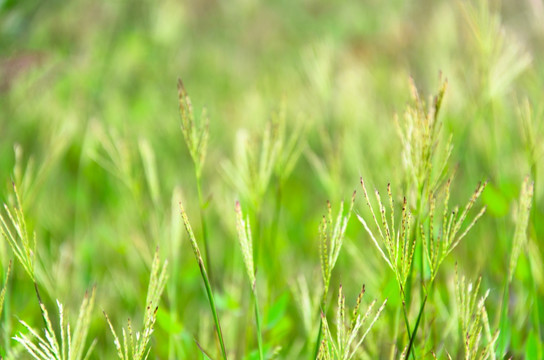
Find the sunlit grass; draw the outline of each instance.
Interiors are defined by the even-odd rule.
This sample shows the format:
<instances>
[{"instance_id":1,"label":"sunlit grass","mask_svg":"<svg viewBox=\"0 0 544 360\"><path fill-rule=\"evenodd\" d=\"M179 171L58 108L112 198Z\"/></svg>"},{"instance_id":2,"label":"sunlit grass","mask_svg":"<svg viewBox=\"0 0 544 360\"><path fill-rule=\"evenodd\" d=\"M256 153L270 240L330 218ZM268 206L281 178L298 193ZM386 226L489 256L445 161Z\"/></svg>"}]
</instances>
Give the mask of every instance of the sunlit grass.
<instances>
[{"instance_id":1,"label":"sunlit grass","mask_svg":"<svg viewBox=\"0 0 544 360\"><path fill-rule=\"evenodd\" d=\"M542 171L543 150L542 41L543 11L536 1L515 3L482 0L399 2L273 2L201 2L152 1L103 3L77 0L66 3L5 2L0 6L0 134L0 192L4 206L0 212L0 358L7 359L387 359L542 359L543 351L542 313L544 306Z\"/></svg>"}]
</instances>

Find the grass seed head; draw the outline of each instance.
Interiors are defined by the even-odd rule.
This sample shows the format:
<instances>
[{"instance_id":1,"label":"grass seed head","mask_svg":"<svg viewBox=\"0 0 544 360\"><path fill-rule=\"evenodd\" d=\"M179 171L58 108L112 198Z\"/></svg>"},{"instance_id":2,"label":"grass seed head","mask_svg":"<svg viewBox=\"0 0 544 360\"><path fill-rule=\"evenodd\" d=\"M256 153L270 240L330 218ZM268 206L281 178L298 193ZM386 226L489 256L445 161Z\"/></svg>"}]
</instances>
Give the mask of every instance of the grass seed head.
<instances>
[{"instance_id":1,"label":"grass seed head","mask_svg":"<svg viewBox=\"0 0 544 360\"><path fill-rule=\"evenodd\" d=\"M40 302L41 313L45 324L44 337L40 336L37 331L32 328L25 322L21 320L21 324L30 332L30 336L22 333L12 338L22 345L30 355L39 360L83 360L89 357L94 347L95 341L85 350L85 345L88 332L90 325L95 296L95 290L94 286L90 294L86 293L80 307L78 318L73 333L66 318L63 305L57 300L57 304L59 316L58 324L59 328L58 333L54 328L48 312L44 304Z\"/></svg>"},{"instance_id":2,"label":"grass seed head","mask_svg":"<svg viewBox=\"0 0 544 360\"><path fill-rule=\"evenodd\" d=\"M236 213L236 226L238 234L238 237L243 257L244 262L250 283L251 287L254 291L256 282L255 271L253 257L253 247L251 231L249 220L249 217L244 220L244 216L239 201L237 201L235 209Z\"/></svg>"},{"instance_id":3,"label":"grass seed head","mask_svg":"<svg viewBox=\"0 0 544 360\"><path fill-rule=\"evenodd\" d=\"M512 283L512 281L519 256L527 241L527 231L532 203L534 190L534 182L530 181L529 177L526 177L521 187L520 197L518 202L516 214L515 230L508 272L508 281Z\"/></svg>"},{"instance_id":4,"label":"grass seed head","mask_svg":"<svg viewBox=\"0 0 544 360\"><path fill-rule=\"evenodd\" d=\"M36 282L35 267L34 259L36 250L36 233L30 235L27 228L26 219L23 211L22 204L16 185L12 183L16 201L15 205L11 208L6 204L4 204L5 215L0 213L0 232L3 238L7 241L16 257L28 275L34 283Z\"/></svg>"}]
</instances>

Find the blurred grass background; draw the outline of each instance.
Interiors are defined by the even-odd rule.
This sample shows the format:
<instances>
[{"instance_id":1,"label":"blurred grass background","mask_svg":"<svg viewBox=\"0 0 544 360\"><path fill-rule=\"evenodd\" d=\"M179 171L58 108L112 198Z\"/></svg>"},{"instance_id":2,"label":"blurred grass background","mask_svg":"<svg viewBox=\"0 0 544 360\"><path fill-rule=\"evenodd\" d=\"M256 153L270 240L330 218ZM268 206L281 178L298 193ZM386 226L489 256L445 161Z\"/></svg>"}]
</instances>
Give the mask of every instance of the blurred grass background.
<instances>
[{"instance_id":1,"label":"blurred grass background","mask_svg":"<svg viewBox=\"0 0 544 360\"><path fill-rule=\"evenodd\" d=\"M453 135L454 198L464 204L480 180L490 180L482 201L489 210L441 270L445 306L455 306L447 297L455 263L473 279L481 273L485 288L492 289L487 308L493 323L497 322L514 228L512 209L524 177L530 175L536 184L530 229L532 269L522 254L512 292L511 354L516 358L524 354L532 321L526 307L535 306L544 315L542 178L538 172L542 163L542 147L544 4L539 0L474 2L430 1L285 1L261 2L253 0L212 1L26 1L5 0L0 3L0 186L3 202L11 201L11 180L19 185L27 215L38 240L37 257L47 304L59 299L75 312L86 289L97 284L97 303L90 336L99 340L93 358L113 358L115 349L99 310L104 309L115 324L142 317L151 258L156 245L170 262L170 275L152 344L152 358L197 358L200 353L193 339L213 349L213 325L194 259L181 224L177 204L182 199L199 237L199 209L192 163L181 134L176 82L181 77L198 113L204 105L210 117L210 142L203 180L211 253L211 267L227 344L236 359L254 351L243 266L235 231L234 200L251 205L227 180L222 165L233 160L237 133L244 128L251 134L261 134L265 123L285 105L289 129L302 121L306 126L304 153L283 187L276 253L268 255L281 264L282 273L261 292L267 347L281 346L279 358L303 358L307 336L290 287L302 275L313 289L320 280L317 227L329 199L335 208L357 188L360 176L383 192L388 181L402 195L403 187L401 149L394 122L395 113L401 116L410 98L410 75L424 96L437 92L440 71L449 83L442 115L444 137ZM352 300L365 282L369 299L389 297L392 315L398 290L360 224L352 219L334 279ZM31 284L16 263L8 289L1 331L1 348L17 346L10 338L21 329L17 317L39 327L40 319ZM385 358L396 339L388 337L395 325L391 317L382 318L366 342L368 354ZM274 180L262 201L263 234L273 227ZM524 137L518 114L525 101L532 110L530 122L535 141L533 149ZM11 256L7 244L1 243L2 272ZM437 306L435 321L439 323L450 314ZM156 167L156 183L149 181L149 169ZM357 197L355 210L363 211L363 198ZM436 348L443 348L445 339L436 339Z\"/></svg>"}]
</instances>

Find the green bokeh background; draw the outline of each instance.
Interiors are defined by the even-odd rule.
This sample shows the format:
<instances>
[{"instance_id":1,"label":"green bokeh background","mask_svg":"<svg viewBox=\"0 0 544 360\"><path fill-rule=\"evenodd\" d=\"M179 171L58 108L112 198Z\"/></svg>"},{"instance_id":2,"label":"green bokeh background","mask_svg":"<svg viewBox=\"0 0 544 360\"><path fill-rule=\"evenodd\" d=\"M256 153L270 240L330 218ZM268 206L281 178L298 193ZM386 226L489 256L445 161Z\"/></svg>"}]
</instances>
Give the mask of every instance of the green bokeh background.
<instances>
[{"instance_id":1,"label":"green bokeh background","mask_svg":"<svg viewBox=\"0 0 544 360\"><path fill-rule=\"evenodd\" d=\"M444 304L428 317L439 323L452 315L454 263L472 279L482 274L484 287L491 290L487 305L492 323L496 326L514 230L513 210L522 181L529 174L535 182L535 197L529 233L533 269L522 254L511 290L511 356L525 355L533 323L526 308L537 307L544 314L543 221L542 142L544 9L539 1L467 2L437 1L265 1L249 0L213 1L7 1L0 2L0 193L3 202L12 202L11 181L17 183L24 199L24 209L38 240L37 255L47 305L52 309L57 298L75 315L82 296L95 283L98 296L90 336L99 342L92 358L107 359L116 356L102 308L119 328L130 316L137 324L143 313L151 258L156 245L164 258L177 258L161 305L150 358L197 358L200 354L193 339L214 350L213 325L197 266L178 214L177 203L183 201L199 238L200 234L198 201L192 163L181 133L176 82L181 77L197 111L206 106L210 120L210 142L203 178L214 281L227 344L235 359L256 349L244 268L235 231L234 204L239 198L250 213L252 209L225 177L222 165L233 160L236 135L241 129L259 135L265 123L285 104L289 129L302 120L306 125L306 149L283 189L276 253L268 255L282 264L282 276L256 272L274 278L273 285L262 280L262 302L267 348L281 347L279 358L306 358L306 334L290 287L302 275L313 290L321 286L317 228L329 199L335 209L359 187L359 176L384 193L388 182L400 198L404 193L401 147L394 120L410 101L410 76L425 97L437 91L441 72L449 84L442 115L444 140L451 134L454 146L450 168L456 172L451 197L460 205L466 202L480 180L490 181L480 202L488 207L487 213L446 262L439 275ZM398 294L394 280L359 222L352 216L345 245L334 273L334 290L341 281L351 302L365 282L368 300L390 298L389 309L365 343L368 358L383 358L390 352ZM8 290L0 335L0 347L16 347L10 337L22 330L18 318L38 328L42 325L32 286L17 263ZM526 100L532 108L536 155L528 157L517 110ZM155 199L146 177L141 147L149 146L154 154L159 184ZM263 204L263 232L272 227L275 182L271 183ZM434 349L444 356L444 345L454 357L461 348L445 341L457 335L454 330L434 340ZM12 256L6 243L1 243L0 261L3 272ZM364 199L357 195L355 212L364 213ZM316 158L325 166L327 177L316 170ZM116 160L104 149L114 144Z\"/></svg>"}]
</instances>

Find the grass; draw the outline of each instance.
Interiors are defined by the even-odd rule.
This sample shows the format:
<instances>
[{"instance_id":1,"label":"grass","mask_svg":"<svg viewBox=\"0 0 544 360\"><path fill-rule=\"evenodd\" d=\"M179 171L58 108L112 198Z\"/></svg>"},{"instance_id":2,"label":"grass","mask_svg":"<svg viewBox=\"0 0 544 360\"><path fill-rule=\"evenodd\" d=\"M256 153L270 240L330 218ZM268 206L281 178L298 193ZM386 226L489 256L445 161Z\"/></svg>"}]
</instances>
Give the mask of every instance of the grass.
<instances>
[{"instance_id":1,"label":"grass","mask_svg":"<svg viewBox=\"0 0 544 360\"><path fill-rule=\"evenodd\" d=\"M542 359L544 296L542 175L543 140L542 9L533 1L515 3L482 0L402 2L231 2L180 2L173 1L99 4L84 0L69 3L0 2L0 190L3 206L0 216L0 358L5 359L443 359Z\"/></svg>"}]
</instances>

